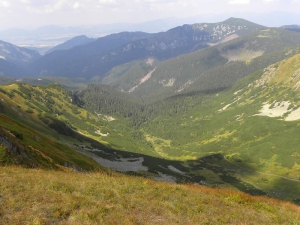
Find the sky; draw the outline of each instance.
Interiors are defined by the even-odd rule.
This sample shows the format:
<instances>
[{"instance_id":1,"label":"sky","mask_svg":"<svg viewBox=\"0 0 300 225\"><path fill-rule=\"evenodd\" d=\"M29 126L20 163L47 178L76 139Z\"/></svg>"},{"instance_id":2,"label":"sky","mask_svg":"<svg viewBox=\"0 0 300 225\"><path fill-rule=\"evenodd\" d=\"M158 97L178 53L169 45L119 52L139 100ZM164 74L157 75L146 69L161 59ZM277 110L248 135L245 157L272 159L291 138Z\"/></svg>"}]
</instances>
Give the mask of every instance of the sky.
<instances>
[{"instance_id":1,"label":"sky","mask_svg":"<svg viewBox=\"0 0 300 225\"><path fill-rule=\"evenodd\" d=\"M171 17L183 18L207 14L238 13L265 13L277 11L296 14L300 14L300 0L79 0L0 0L0 30L15 28L35 28L46 25L72 26L77 25L107 24L111 23L124 22L137 23Z\"/></svg>"}]
</instances>

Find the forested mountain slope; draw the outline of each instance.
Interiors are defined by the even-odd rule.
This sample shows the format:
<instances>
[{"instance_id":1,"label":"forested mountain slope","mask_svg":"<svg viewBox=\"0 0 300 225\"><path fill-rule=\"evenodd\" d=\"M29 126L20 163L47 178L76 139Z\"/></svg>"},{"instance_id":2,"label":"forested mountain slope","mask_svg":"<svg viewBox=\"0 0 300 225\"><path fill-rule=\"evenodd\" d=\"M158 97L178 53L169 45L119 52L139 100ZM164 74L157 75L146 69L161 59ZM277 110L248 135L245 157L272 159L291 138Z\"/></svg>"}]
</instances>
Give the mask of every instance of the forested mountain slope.
<instances>
[{"instance_id":1,"label":"forested mountain slope","mask_svg":"<svg viewBox=\"0 0 300 225\"><path fill-rule=\"evenodd\" d=\"M70 91L57 84L42 86L14 83L0 87L1 147L1 162L39 168L50 168L66 170L70 167L78 171L98 169L96 163L115 170L134 175L149 177L153 179L179 183L189 182L212 187L229 188L256 195L264 195L299 203L299 170L300 160L298 152L299 94L300 34L287 30L266 28L224 43L211 43L213 46L162 62L154 57L148 57L114 67L103 81L119 89L99 84L91 84L77 91ZM148 34L126 33L125 36L111 35L117 39L126 36L125 41ZM51 59L57 53L53 52L48 55ZM182 26L179 30L190 26ZM74 59L79 56L74 54Z\"/></svg>"},{"instance_id":2,"label":"forested mountain slope","mask_svg":"<svg viewBox=\"0 0 300 225\"><path fill-rule=\"evenodd\" d=\"M161 60L165 60L182 54L192 52L208 46L208 44L213 44L240 36L262 28L262 26L240 19L231 18L223 22L211 24L203 24L185 25L172 29L168 31L155 34L135 33L123 33L110 35L99 39L93 43L62 52L51 53L41 58L30 66L31 72L37 76L43 75L73 77L83 77L87 79L95 77L102 78L109 70L118 65L150 56L155 57ZM125 35L131 37L131 39L122 37Z\"/></svg>"},{"instance_id":3,"label":"forested mountain slope","mask_svg":"<svg viewBox=\"0 0 300 225\"><path fill-rule=\"evenodd\" d=\"M300 159L298 152L298 140L297 136L299 119L298 83L299 74L300 54L291 58L282 61L245 78L226 91L211 95L185 97L185 108L189 103L189 110L176 116L159 116L143 125L142 129L150 139L157 150L166 157L185 156L183 155L197 156L218 153L224 155L224 159L238 166L235 171L237 177L254 184L273 196L281 197L289 195L299 199L298 191L300 183L299 171ZM185 96L178 96L179 100ZM270 194L270 189L275 192ZM241 169L239 173L237 168Z\"/></svg>"},{"instance_id":4,"label":"forested mountain slope","mask_svg":"<svg viewBox=\"0 0 300 225\"><path fill-rule=\"evenodd\" d=\"M81 70L76 72L81 74L79 76L73 71L66 70L71 66L76 67L76 64L81 64L81 60L91 57L92 58L96 55L101 55L118 47L131 42L135 40L146 38L151 36L151 34L140 32L122 32L117 34L113 34L103 37L99 38L93 42L82 46L78 46L67 50L57 51L52 52L44 56L30 65L28 69L31 71L32 75L39 76L45 75L65 77L85 77L85 72ZM85 65L83 70L88 68L88 65Z\"/></svg>"},{"instance_id":5,"label":"forested mountain slope","mask_svg":"<svg viewBox=\"0 0 300 225\"><path fill-rule=\"evenodd\" d=\"M1 87L1 123L4 139L13 138L16 146L21 145L27 156L37 152L46 156L46 162L38 157L21 158L28 166L54 168L65 165L77 168L88 168L91 162L85 162L76 154L68 155L75 150L92 158L102 165L124 172L175 182L193 182L211 187L230 188L257 195L264 195L299 202L298 190L299 186L299 160L297 147L298 111L299 104L297 99L300 56L296 56L259 71L239 81L230 89L213 94L205 93L187 93L173 96L164 100L145 105L131 96L114 90L107 86L91 85L75 94L57 85L43 86L31 86L23 84L12 84ZM2 148L3 161L11 163L20 156L10 157L7 148Z\"/></svg>"},{"instance_id":6,"label":"forested mountain slope","mask_svg":"<svg viewBox=\"0 0 300 225\"><path fill-rule=\"evenodd\" d=\"M233 40L188 54L184 55L159 63L150 63L155 62L153 58L148 58L143 61L123 65L115 68L109 72L102 82L120 90L130 93L135 96L140 97L146 100L160 99L177 94L194 91L209 93L228 88L238 80L250 74L271 64L297 53L300 50L296 46L300 45L300 35L294 32L281 29L271 29L267 28Z\"/></svg>"},{"instance_id":7,"label":"forested mountain slope","mask_svg":"<svg viewBox=\"0 0 300 225\"><path fill-rule=\"evenodd\" d=\"M66 170L70 167L78 171L85 170L93 170L102 168L94 161L76 152L70 143L91 142L88 138L74 131L65 119L59 118L62 114L69 115L68 112L78 115L80 113L71 102L72 96L70 92L57 85L43 87L24 85L26 84L12 84L0 87L0 143L1 153L0 160L2 164L10 165L11 164L21 165L32 168L40 168ZM73 117L70 115L69 120Z\"/></svg>"},{"instance_id":8,"label":"forested mountain slope","mask_svg":"<svg viewBox=\"0 0 300 225\"><path fill-rule=\"evenodd\" d=\"M215 93L189 92L173 96L163 100L135 108L138 112L130 111L133 115L127 116L131 129L139 131L139 139L151 144L152 149L149 153L153 151L161 157L174 160L185 161L182 165L193 174L205 177L206 185L216 185L216 182L221 181L218 185L222 186L224 181L224 175L217 175L218 171L226 172L248 184L254 184L258 189L263 190L266 194L274 197L299 201L298 189L300 188L298 145L297 133L299 120L298 84L300 59L298 54L245 77L226 90ZM206 165L201 168L199 160L214 162L222 169L216 170ZM93 109L101 112L101 104ZM204 157L217 154L209 160ZM215 171L210 174L206 170ZM239 190L247 191L247 187ZM87 94L85 100L89 99Z\"/></svg>"}]
</instances>

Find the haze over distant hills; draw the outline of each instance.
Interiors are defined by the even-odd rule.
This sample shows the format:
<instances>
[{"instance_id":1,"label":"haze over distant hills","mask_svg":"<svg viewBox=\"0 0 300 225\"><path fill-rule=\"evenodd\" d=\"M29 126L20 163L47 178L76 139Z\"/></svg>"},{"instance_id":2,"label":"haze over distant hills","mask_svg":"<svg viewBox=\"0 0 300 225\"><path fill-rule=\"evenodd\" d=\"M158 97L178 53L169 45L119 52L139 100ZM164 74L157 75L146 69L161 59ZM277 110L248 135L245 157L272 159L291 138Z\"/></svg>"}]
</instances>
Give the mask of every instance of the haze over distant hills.
<instances>
[{"instance_id":1,"label":"haze over distant hills","mask_svg":"<svg viewBox=\"0 0 300 225\"><path fill-rule=\"evenodd\" d=\"M11 44L4 43L1 47L2 58L0 66L0 82L9 84L0 87L0 163L15 164L28 167L69 170L96 169L98 164L121 172L177 183L194 183L211 187L236 189L253 195L264 195L299 203L299 171L300 159L298 149L298 139L300 114L299 109L300 33L294 31L298 26L288 26L281 28L270 28L243 19L229 18L222 22L212 23L200 23L175 27L164 32L153 33L137 32L121 32L94 39L78 36L58 46L49 53L43 56Z\"/></svg>"},{"instance_id":2,"label":"haze over distant hills","mask_svg":"<svg viewBox=\"0 0 300 225\"><path fill-rule=\"evenodd\" d=\"M131 32L112 35L101 38L85 46L81 46L62 52L56 52L46 55L29 66L30 72L35 76L52 76L79 77L87 79L96 78L101 79L109 70L118 65L126 63L131 61L148 57L153 57L161 60L165 60L183 54L192 52L206 47L213 44L240 36L262 28L262 26L240 19L231 18L223 22L210 24L206 23L180 26L161 33L151 34L141 33L140 37L135 37L138 33ZM123 37L132 36L133 40L127 39L122 42ZM116 44L106 44L103 46L103 41L111 43L116 42ZM115 41L114 37L118 38Z\"/></svg>"},{"instance_id":3,"label":"haze over distant hills","mask_svg":"<svg viewBox=\"0 0 300 225\"><path fill-rule=\"evenodd\" d=\"M20 41L30 40L35 34L39 43L48 43L41 53L0 40L0 224L223 224L300 224L300 150L300 25L290 24L277 27L265 26L268 21L262 24L234 17L215 22L201 22L172 25L183 21L175 19L155 21L142 24L120 24L89 27L69 27L49 26L30 31L10 30L5 34ZM106 28L109 34L94 39L79 32L103 32ZM140 25L148 29L162 29L157 32L135 31ZM122 32L110 33L121 28ZM231 1L239 4L247 1ZM125 32L122 26L130 28ZM54 42L59 44L50 48ZM173 25L169 29L162 28Z\"/></svg>"},{"instance_id":4,"label":"haze over distant hills","mask_svg":"<svg viewBox=\"0 0 300 225\"><path fill-rule=\"evenodd\" d=\"M116 33L124 31L139 31L151 33L155 33L168 30L174 27L184 25L182 24L207 23L214 23L225 20L230 17L242 18L264 26L277 27L285 25L290 25L299 24L300 16L296 14L281 12L273 12L264 14L254 13L214 14L194 16L187 18L168 18L138 23L124 23L102 24L100 23L95 25L77 26L70 26L48 25L31 30L19 28L15 28L0 31L0 40L15 44L16 45L30 47L38 50L43 54L48 50L56 45L60 44L76 36L85 35L92 38L102 37L112 33Z\"/></svg>"}]
</instances>

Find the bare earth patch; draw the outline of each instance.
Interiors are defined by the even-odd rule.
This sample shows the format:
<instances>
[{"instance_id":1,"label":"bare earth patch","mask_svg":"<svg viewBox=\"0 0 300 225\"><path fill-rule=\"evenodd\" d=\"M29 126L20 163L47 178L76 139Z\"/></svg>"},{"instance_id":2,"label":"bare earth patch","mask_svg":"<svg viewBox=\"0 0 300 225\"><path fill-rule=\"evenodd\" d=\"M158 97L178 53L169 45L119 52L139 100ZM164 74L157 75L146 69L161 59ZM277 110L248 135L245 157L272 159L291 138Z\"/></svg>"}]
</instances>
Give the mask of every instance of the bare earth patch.
<instances>
[{"instance_id":1,"label":"bare earth patch","mask_svg":"<svg viewBox=\"0 0 300 225\"><path fill-rule=\"evenodd\" d=\"M178 169L171 165L169 165L168 168L174 172L181 174L184 174L184 172Z\"/></svg>"},{"instance_id":2,"label":"bare earth patch","mask_svg":"<svg viewBox=\"0 0 300 225\"><path fill-rule=\"evenodd\" d=\"M245 61L251 60L255 58L263 55L264 53L264 51L254 51L244 48L240 48L242 49L233 50L229 50L223 53L222 52L222 57L229 59L227 60L230 61Z\"/></svg>"},{"instance_id":3,"label":"bare earth patch","mask_svg":"<svg viewBox=\"0 0 300 225\"><path fill-rule=\"evenodd\" d=\"M90 157L98 163L103 166L117 171L123 172L127 172L131 171L135 172L140 171L148 171L148 167L142 165L144 159L143 157L135 158L122 158L118 160L114 161L102 158L98 156L90 151L80 151L80 153Z\"/></svg>"},{"instance_id":4,"label":"bare earth patch","mask_svg":"<svg viewBox=\"0 0 300 225\"><path fill-rule=\"evenodd\" d=\"M133 92L139 85L145 82L150 79L153 73L155 72L156 68L155 68L151 71L145 76L141 79L139 84L130 89L129 92Z\"/></svg>"},{"instance_id":5,"label":"bare earth patch","mask_svg":"<svg viewBox=\"0 0 300 225\"><path fill-rule=\"evenodd\" d=\"M146 62L147 64L152 66L154 62L154 58L148 58Z\"/></svg>"},{"instance_id":6,"label":"bare earth patch","mask_svg":"<svg viewBox=\"0 0 300 225\"><path fill-rule=\"evenodd\" d=\"M300 108L299 108L295 110L290 113L285 119L285 121L294 121L300 119Z\"/></svg>"},{"instance_id":7,"label":"bare earth patch","mask_svg":"<svg viewBox=\"0 0 300 225\"><path fill-rule=\"evenodd\" d=\"M190 86L193 82L192 80L188 80L184 85L180 86L179 90L176 91L176 93L183 91L186 87Z\"/></svg>"},{"instance_id":8,"label":"bare earth patch","mask_svg":"<svg viewBox=\"0 0 300 225\"><path fill-rule=\"evenodd\" d=\"M256 116L260 116L277 117L281 117L286 113L288 112L288 108L291 103L288 101L284 101L282 102L276 102L274 105L274 107L270 108L272 104L266 103L262 106L262 109L261 109L259 114L256 114Z\"/></svg>"},{"instance_id":9,"label":"bare earth patch","mask_svg":"<svg viewBox=\"0 0 300 225\"><path fill-rule=\"evenodd\" d=\"M155 72L156 68L155 68L151 71L144 77L140 80L140 84L144 83L145 82L150 79L153 73Z\"/></svg>"},{"instance_id":10,"label":"bare earth patch","mask_svg":"<svg viewBox=\"0 0 300 225\"><path fill-rule=\"evenodd\" d=\"M108 133L104 134L103 132L102 134L100 130L96 130L98 131L95 131L95 133L103 137L106 137L110 134Z\"/></svg>"},{"instance_id":11,"label":"bare earth patch","mask_svg":"<svg viewBox=\"0 0 300 225\"><path fill-rule=\"evenodd\" d=\"M169 81L163 80L159 81L159 83L163 85L165 87L172 87L173 86L175 82L175 78L172 78L168 80Z\"/></svg>"},{"instance_id":12,"label":"bare earth patch","mask_svg":"<svg viewBox=\"0 0 300 225\"><path fill-rule=\"evenodd\" d=\"M278 117L282 117L286 114L289 114L284 118L282 118L286 121L292 121L299 120L300 118L300 108L295 109L297 110L289 109L288 109L291 104L292 103L288 101L284 101L282 102L276 102L272 104L266 103L262 106L262 109L261 109L259 114L255 114L254 116L259 116ZM273 107L270 106L274 105L273 106Z\"/></svg>"},{"instance_id":13,"label":"bare earth patch","mask_svg":"<svg viewBox=\"0 0 300 225\"><path fill-rule=\"evenodd\" d=\"M111 116L109 116L97 113L97 112L94 113L100 118L107 121L108 122L110 122L116 120L116 119Z\"/></svg>"},{"instance_id":14,"label":"bare earth patch","mask_svg":"<svg viewBox=\"0 0 300 225\"><path fill-rule=\"evenodd\" d=\"M240 98L237 99L233 102L229 104L228 104L221 109L217 111L219 112L224 111L225 110L233 104L240 100Z\"/></svg>"},{"instance_id":15,"label":"bare earth patch","mask_svg":"<svg viewBox=\"0 0 300 225\"><path fill-rule=\"evenodd\" d=\"M228 41L232 40L239 37L239 35L235 34L231 34L233 35L230 35L221 40L222 41L211 43L206 43L210 46L214 46L219 44L224 43Z\"/></svg>"}]
</instances>

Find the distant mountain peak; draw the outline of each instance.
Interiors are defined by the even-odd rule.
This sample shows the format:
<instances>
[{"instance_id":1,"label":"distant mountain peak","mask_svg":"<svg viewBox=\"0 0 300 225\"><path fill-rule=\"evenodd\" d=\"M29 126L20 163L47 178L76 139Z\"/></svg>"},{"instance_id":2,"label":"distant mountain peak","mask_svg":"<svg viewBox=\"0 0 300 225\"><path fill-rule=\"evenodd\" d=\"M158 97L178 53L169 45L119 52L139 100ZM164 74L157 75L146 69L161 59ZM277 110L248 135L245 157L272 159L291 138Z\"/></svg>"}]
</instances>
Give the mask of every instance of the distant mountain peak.
<instances>
[{"instance_id":1,"label":"distant mountain peak","mask_svg":"<svg viewBox=\"0 0 300 225\"><path fill-rule=\"evenodd\" d=\"M79 35L81 36L77 36L67 41L52 48L45 53L48 54L54 51L59 50L67 50L73 48L77 46L81 46L92 42L96 40L92 38L88 38L88 37L84 35Z\"/></svg>"}]
</instances>

